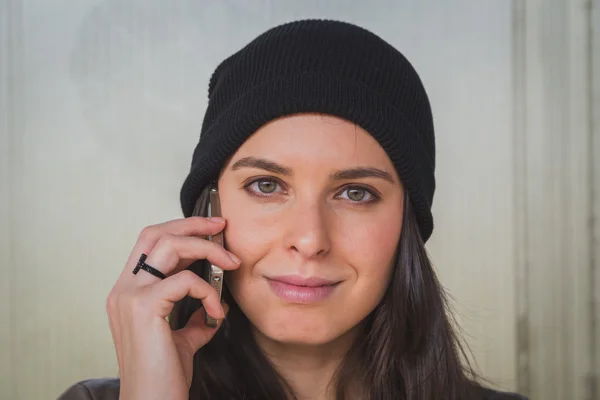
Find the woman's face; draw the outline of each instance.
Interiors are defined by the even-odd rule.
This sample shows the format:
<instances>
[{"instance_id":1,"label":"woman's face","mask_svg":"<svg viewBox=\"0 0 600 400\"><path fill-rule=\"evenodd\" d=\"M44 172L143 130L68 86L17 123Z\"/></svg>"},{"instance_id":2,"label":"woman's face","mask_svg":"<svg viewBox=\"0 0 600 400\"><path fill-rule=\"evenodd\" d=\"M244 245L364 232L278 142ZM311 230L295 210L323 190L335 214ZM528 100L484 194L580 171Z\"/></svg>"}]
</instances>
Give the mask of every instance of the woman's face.
<instances>
[{"instance_id":1,"label":"woman's face","mask_svg":"<svg viewBox=\"0 0 600 400\"><path fill-rule=\"evenodd\" d=\"M219 182L223 216L228 220L225 232L226 247L242 260L240 269L226 273L227 285L239 306L260 334L278 342L294 344L324 344L339 338L357 326L379 303L388 285L402 225L403 189L393 165L384 150L367 132L351 123L335 117L316 114L301 114L275 120L262 127L243 144L223 169Z\"/></svg>"}]
</instances>

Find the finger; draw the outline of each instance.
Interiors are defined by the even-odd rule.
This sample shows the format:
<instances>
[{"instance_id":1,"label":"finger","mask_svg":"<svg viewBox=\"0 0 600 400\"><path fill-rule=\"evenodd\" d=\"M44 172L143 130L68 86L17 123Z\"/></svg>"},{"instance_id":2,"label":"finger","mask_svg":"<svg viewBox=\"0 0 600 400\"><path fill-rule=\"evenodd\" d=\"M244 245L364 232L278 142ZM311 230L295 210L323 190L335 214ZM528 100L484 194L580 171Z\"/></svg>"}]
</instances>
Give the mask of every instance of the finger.
<instances>
[{"instance_id":1,"label":"finger","mask_svg":"<svg viewBox=\"0 0 600 400\"><path fill-rule=\"evenodd\" d=\"M223 320L218 320L218 324L216 328L207 327L205 323L204 310L205 309L201 308L194 312L188 321L185 327L173 333L180 336L183 341L187 344L191 350L191 354L193 354L211 340L221 326L222 326ZM225 303L223 306L226 314L228 310L228 307Z\"/></svg>"},{"instance_id":2,"label":"finger","mask_svg":"<svg viewBox=\"0 0 600 400\"><path fill-rule=\"evenodd\" d=\"M123 273L128 272L135 266L139 258L142 253L148 254L163 235L168 234L180 236L193 236L206 237L217 233L224 229L226 224L224 219L219 219L199 217L191 217L187 218L173 220L158 224L149 226L143 229L139 236L137 241L130 254L125 268Z\"/></svg>"},{"instance_id":3,"label":"finger","mask_svg":"<svg viewBox=\"0 0 600 400\"><path fill-rule=\"evenodd\" d=\"M178 236L167 234L161 237L148 255L145 262L149 265L168 276L173 275L184 269L190 259L195 260L206 259L215 265L227 270L231 270L239 267L239 259L231 253L218 244L200 238L185 236ZM130 279L138 285L155 282L160 279L151 274L147 273L141 274L138 272L137 276L131 275ZM182 260L189 260L183 264Z\"/></svg>"},{"instance_id":4,"label":"finger","mask_svg":"<svg viewBox=\"0 0 600 400\"><path fill-rule=\"evenodd\" d=\"M216 319L220 319L224 318L225 314L218 295L217 291L204 280L194 273L188 270L184 270L152 285L148 286L149 293L148 297L157 300L150 300L150 302L157 303L157 309L158 315L162 318L166 318L172 310L174 303L188 296L198 299L202 302L203 307L210 316Z\"/></svg>"}]
</instances>

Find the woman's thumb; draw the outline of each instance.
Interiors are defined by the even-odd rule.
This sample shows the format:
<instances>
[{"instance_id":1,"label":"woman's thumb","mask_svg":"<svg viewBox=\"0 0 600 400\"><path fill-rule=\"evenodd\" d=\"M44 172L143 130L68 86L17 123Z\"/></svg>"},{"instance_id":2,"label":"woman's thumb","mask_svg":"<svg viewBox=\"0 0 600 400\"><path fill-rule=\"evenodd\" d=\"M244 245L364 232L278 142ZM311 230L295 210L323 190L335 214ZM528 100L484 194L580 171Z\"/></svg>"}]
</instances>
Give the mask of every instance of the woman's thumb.
<instances>
[{"instance_id":1,"label":"woman's thumb","mask_svg":"<svg viewBox=\"0 0 600 400\"><path fill-rule=\"evenodd\" d=\"M199 349L211 340L221 326L223 321L219 320L217 327L213 328L206 326L204 308L200 308L194 312L188 321L185 327L177 332L181 337L189 346L192 351L192 355ZM225 315L227 315L229 308L227 304L223 303L222 302Z\"/></svg>"}]
</instances>

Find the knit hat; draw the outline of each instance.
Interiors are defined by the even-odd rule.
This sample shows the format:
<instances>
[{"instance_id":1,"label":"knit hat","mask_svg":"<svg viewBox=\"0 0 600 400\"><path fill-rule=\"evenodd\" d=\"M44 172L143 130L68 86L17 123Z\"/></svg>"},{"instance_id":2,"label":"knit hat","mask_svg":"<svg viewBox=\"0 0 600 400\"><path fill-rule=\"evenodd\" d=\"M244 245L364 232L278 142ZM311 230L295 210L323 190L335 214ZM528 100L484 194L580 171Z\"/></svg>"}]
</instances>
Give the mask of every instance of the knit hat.
<instances>
[{"instance_id":1,"label":"knit hat","mask_svg":"<svg viewBox=\"0 0 600 400\"><path fill-rule=\"evenodd\" d=\"M426 242L434 229L431 209L435 186L435 146L433 122L428 97L417 73L407 59L398 51L378 36L360 27L345 22L312 19L287 23L268 30L219 65L211 77L208 90L209 101L202 127L199 142L193 154L191 169L181 189L180 200L185 217L191 216L196 201L204 187L217 178L227 159L261 126L278 117L305 112L316 112L336 116L357 124L371 134L388 154L407 192L416 215L422 239Z\"/></svg>"}]
</instances>

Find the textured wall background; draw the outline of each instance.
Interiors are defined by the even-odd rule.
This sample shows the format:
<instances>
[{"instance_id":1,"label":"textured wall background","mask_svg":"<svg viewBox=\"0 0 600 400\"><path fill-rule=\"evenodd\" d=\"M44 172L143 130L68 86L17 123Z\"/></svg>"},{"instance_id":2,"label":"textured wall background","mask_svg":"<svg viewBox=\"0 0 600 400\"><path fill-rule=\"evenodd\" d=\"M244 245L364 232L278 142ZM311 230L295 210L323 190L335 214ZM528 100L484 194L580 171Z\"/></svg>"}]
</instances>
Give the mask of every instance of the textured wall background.
<instances>
[{"instance_id":1,"label":"textured wall background","mask_svg":"<svg viewBox=\"0 0 600 400\"><path fill-rule=\"evenodd\" d=\"M499 387L521 391L539 399L593 399L594 374L598 369L595 291L600 253L592 214L600 215L599 186L598 92L599 16L597 2L578 0L453 1L381 0L363 1L219 0L103 0L0 0L0 321L0 398L17 399L53 398L75 381L92 377L115 376L118 372L104 310L104 301L140 231L145 225L180 217L178 194L200 130L210 74L219 61L271 26L297 18L312 17L344 19L376 32L403 52L419 71L431 98L437 129L438 161L434 213L437 225L428 247L441 278L453 298L456 313L482 373Z\"/></svg>"}]
</instances>

